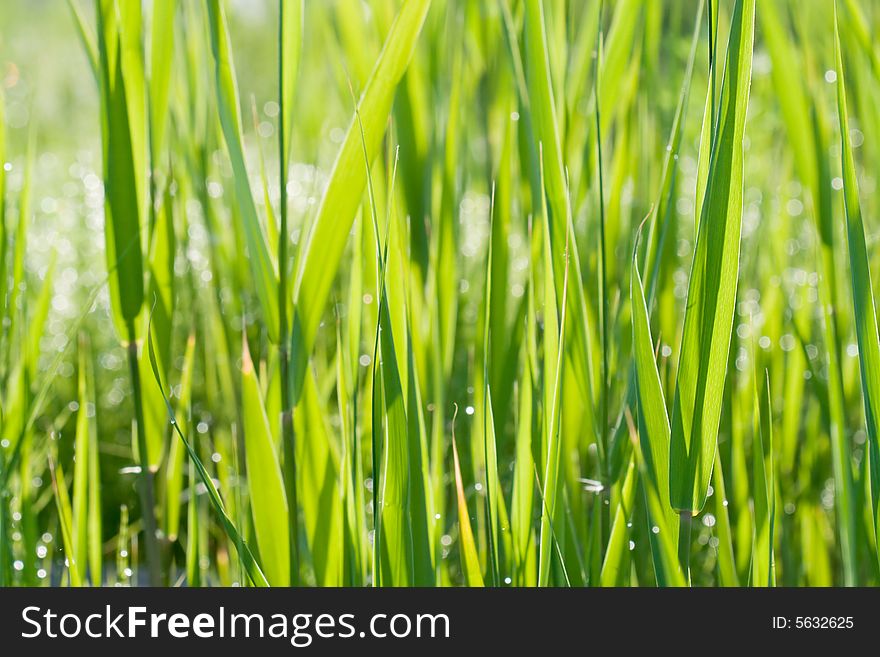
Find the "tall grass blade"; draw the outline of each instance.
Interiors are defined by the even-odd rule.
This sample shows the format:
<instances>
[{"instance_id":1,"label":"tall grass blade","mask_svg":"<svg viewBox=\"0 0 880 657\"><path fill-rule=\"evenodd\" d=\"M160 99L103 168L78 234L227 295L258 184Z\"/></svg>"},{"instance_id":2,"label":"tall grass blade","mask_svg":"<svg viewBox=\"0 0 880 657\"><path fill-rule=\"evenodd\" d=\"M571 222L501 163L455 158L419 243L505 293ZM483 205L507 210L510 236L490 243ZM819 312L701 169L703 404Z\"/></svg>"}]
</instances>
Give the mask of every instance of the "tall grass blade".
<instances>
[{"instance_id":1,"label":"tall grass blade","mask_svg":"<svg viewBox=\"0 0 880 657\"><path fill-rule=\"evenodd\" d=\"M357 108L358 115L349 127L333 168L301 260L294 295L296 306L292 329L294 368L292 375L294 391L298 394L299 384L305 376L306 359L315 341L317 329L344 251L351 225L361 201L360 195L367 181L362 148L366 149L368 163L378 154L396 88L406 70L431 2L427 0L406 0L395 19Z\"/></svg>"},{"instance_id":2,"label":"tall grass blade","mask_svg":"<svg viewBox=\"0 0 880 657\"><path fill-rule=\"evenodd\" d=\"M880 449L878 445L880 425L880 343L869 257L859 195L859 190L851 141L844 70L837 19L837 4L835 1L835 52L837 76L837 91L841 146L842 171L848 248L851 273L851 285L861 378L861 385L868 436L868 448L870 491L871 520L873 525L875 549L880 559L880 547L877 543L877 533L880 528Z\"/></svg>"}]
</instances>

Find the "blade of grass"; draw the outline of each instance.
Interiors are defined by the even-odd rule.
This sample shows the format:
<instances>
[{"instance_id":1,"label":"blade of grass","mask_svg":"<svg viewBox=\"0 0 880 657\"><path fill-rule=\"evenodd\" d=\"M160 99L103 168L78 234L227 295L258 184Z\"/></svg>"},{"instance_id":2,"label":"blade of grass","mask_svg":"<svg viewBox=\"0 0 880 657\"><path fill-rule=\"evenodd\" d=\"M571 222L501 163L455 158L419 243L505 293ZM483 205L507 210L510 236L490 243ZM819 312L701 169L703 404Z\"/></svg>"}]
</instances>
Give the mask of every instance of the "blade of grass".
<instances>
[{"instance_id":1,"label":"blade of grass","mask_svg":"<svg viewBox=\"0 0 880 657\"><path fill-rule=\"evenodd\" d=\"M238 214L246 239L251 273L270 339L276 344L279 340L278 273L270 257L268 244L260 222L250 185L242 137L239 98L226 15L221 0L209 0L208 7L212 50L214 58L217 96L222 131L232 165Z\"/></svg>"},{"instance_id":2,"label":"blade of grass","mask_svg":"<svg viewBox=\"0 0 880 657\"><path fill-rule=\"evenodd\" d=\"M638 243L641 232L640 227L633 253L630 292L632 308L633 346L637 388L639 437L640 449L647 476L643 482L648 500L656 499L660 506L649 504L649 517L652 527L658 527L658 532L651 532L649 536L654 552L665 551L665 558L654 564L658 583L662 586L683 579L677 560L679 519L671 505L669 484L670 472L669 447L671 433L661 379L656 364L647 306L638 265ZM666 564L675 564L674 572L667 572Z\"/></svg>"},{"instance_id":3,"label":"blade of grass","mask_svg":"<svg viewBox=\"0 0 880 657\"><path fill-rule=\"evenodd\" d=\"M89 509L89 480L91 467L90 460L92 454L91 445L92 439L91 434L94 428L89 411L91 405L93 415L93 407L87 386L87 373L88 343L85 337L80 338L78 350L77 395L78 405L75 427L74 450L73 500L71 534L73 551L72 558L80 567L84 576L88 561ZM101 572L92 573L93 580L96 576L100 582Z\"/></svg>"},{"instance_id":4,"label":"blade of grass","mask_svg":"<svg viewBox=\"0 0 880 657\"><path fill-rule=\"evenodd\" d=\"M870 497L875 545L880 524L880 450L878 446L878 428L880 424L880 342L869 259L859 195L859 189L850 135L845 78L837 17L837 4L835 1L835 53L837 76L837 94L841 144L841 155L847 238L851 272L851 285L861 378L861 384L868 439L868 455L870 466ZM880 560L880 548L876 553Z\"/></svg>"},{"instance_id":5,"label":"blade of grass","mask_svg":"<svg viewBox=\"0 0 880 657\"><path fill-rule=\"evenodd\" d=\"M755 529L751 569L751 586L775 586L774 542L775 490L773 455L772 417L770 397L769 373L765 372L759 394L756 381L755 393L759 427L755 434L756 443L753 447L753 473Z\"/></svg>"}]
</instances>

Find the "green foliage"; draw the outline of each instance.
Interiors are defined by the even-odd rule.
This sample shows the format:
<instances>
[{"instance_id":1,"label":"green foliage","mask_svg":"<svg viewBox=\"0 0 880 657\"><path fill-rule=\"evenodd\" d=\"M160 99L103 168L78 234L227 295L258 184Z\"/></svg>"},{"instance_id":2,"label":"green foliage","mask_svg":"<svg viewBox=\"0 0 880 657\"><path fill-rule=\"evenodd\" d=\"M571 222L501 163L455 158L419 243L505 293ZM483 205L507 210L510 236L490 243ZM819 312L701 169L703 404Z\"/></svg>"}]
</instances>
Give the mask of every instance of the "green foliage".
<instances>
[{"instance_id":1,"label":"green foliage","mask_svg":"<svg viewBox=\"0 0 880 657\"><path fill-rule=\"evenodd\" d=\"M70 10L35 19L22 3L2 3L0 22L19 38L6 40L0 109L0 585L608 586L873 585L880 583L880 442L880 346L873 287L880 261L873 245L880 85L871 32L877 13L865 0L648 2L373 0L230 2L68 0Z\"/></svg>"}]
</instances>

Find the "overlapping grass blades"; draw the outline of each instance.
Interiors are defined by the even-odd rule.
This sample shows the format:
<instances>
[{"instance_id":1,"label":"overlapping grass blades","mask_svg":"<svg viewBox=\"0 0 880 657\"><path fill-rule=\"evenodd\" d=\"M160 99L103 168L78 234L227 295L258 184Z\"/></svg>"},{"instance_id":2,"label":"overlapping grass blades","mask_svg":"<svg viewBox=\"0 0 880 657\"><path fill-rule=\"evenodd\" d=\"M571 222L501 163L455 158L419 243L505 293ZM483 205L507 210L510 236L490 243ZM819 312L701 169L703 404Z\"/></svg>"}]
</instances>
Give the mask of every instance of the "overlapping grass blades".
<instances>
[{"instance_id":1,"label":"overlapping grass blades","mask_svg":"<svg viewBox=\"0 0 880 657\"><path fill-rule=\"evenodd\" d=\"M242 401L245 459L248 476L249 499L254 521L255 532L262 563L269 582L275 586L288 586L290 582L290 548L288 526L290 521L289 510L276 447L277 442L272 435L257 377L246 341L244 340L242 358Z\"/></svg>"},{"instance_id":2,"label":"overlapping grass blades","mask_svg":"<svg viewBox=\"0 0 880 657\"><path fill-rule=\"evenodd\" d=\"M687 304L671 425L670 456L670 501L673 508L683 513L696 514L705 503L713 465L721 407L721 396L726 368L738 277L743 185L743 140L751 80L755 9L755 0L736 1L732 21L717 122L713 129L711 145L701 143L701 160L708 159L707 182L704 199L700 207L697 241L688 290Z\"/></svg>"},{"instance_id":3,"label":"overlapping grass blades","mask_svg":"<svg viewBox=\"0 0 880 657\"><path fill-rule=\"evenodd\" d=\"M351 122L336 160L304 250L294 288L295 308L292 329L294 365L293 386L296 391L305 373L306 358L314 343L319 322L343 253L351 225L361 201L358 193L364 189L367 181L363 163L365 147L367 161L371 163L378 153L396 88L407 67L430 5L430 0L406 0L396 18L358 104L358 119Z\"/></svg>"}]
</instances>

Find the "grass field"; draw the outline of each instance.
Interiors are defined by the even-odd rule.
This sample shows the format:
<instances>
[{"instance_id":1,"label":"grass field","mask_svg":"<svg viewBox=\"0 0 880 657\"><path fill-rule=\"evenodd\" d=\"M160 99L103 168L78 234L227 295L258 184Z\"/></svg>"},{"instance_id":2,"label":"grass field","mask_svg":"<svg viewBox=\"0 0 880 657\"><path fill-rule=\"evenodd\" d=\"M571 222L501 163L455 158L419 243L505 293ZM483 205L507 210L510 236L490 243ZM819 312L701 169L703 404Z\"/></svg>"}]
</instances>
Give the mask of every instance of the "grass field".
<instances>
[{"instance_id":1,"label":"grass field","mask_svg":"<svg viewBox=\"0 0 880 657\"><path fill-rule=\"evenodd\" d=\"M872 280L880 278L877 236L880 99L880 3L856 0L36 0L2 3L0 18L0 585L635 586L846 586L880 584L880 346Z\"/></svg>"}]
</instances>

